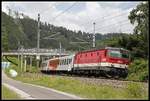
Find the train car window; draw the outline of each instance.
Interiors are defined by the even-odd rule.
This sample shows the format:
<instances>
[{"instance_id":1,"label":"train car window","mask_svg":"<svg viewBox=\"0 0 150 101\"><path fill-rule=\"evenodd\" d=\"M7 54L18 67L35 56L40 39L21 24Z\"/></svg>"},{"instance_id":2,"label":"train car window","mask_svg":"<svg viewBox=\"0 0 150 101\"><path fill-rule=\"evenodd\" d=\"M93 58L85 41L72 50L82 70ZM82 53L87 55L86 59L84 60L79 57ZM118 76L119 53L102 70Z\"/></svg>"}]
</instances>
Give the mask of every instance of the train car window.
<instances>
[{"instance_id":1,"label":"train car window","mask_svg":"<svg viewBox=\"0 0 150 101\"><path fill-rule=\"evenodd\" d=\"M64 66L66 64L66 60L64 60Z\"/></svg>"},{"instance_id":2,"label":"train car window","mask_svg":"<svg viewBox=\"0 0 150 101\"><path fill-rule=\"evenodd\" d=\"M72 62L72 59L70 59L70 62Z\"/></svg>"},{"instance_id":3,"label":"train car window","mask_svg":"<svg viewBox=\"0 0 150 101\"><path fill-rule=\"evenodd\" d=\"M70 64L70 59L68 59L68 64Z\"/></svg>"},{"instance_id":4,"label":"train car window","mask_svg":"<svg viewBox=\"0 0 150 101\"><path fill-rule=\"evenodd\" d=\"M67 63L67 59L65 59L65 66Z\"/></svg>"},{"instance_id":5,"label":"train car window","mask_svg":"<svg viewBox=\"0 0 150 101\"><path fill-rule=\"evenodd\" d=\"M67 59L67 66L69 63L69 59Z\"/></svg>"},{"instance_id":6,"label":"train car window","mask_svg":"<svg viewBox=\"0 0 150 101\"><path fill-rule=\"evenodd\" d=\"M65 65L67 65L67 59L65 59Z\"/></svg>"},{"instance_id":7,"label":"train car window","mask_svg":"<svg viewBox=\"0 0 150 101\"><path fill-rule=\"evenodd\" d=\"M61 63L61 59L59 62L59 66Z\"/></svg>"},{"instance_id":8,"label":"train car window","mask_svg":"<svg viewBox=\"0 0 150 101\"><path fill-rule=\"evenodd\" d=\"M61 65L63 65L63 60L61 60Z\"/></svg>"},{"instance_id":9,"label":"train car window","mask_svg":"<svg viewBox=\"0 0 150 101\"><path fill-rule=\"evenodd\" d=\"M70 64L70 59L68 59L68 64Z\"/></svg>"},{"instance_id":10,"label":"train car window","mask_svg":"<svg viewBox=\"0 0 150 101\"><path fill-rule=\"evenodd\" d=\"M64 65L66 65L66 58L64 61Z\"/></svg>"},{"instance_id":11,"label":"train car window","mask_svg":"<svg viewBox=\"0 0 150 101\"><path fill-rule=\"evenodd\" d=\"M61 65L63 65L63 60L61 60Z\"/></svg>"},{"instance_id":12,"label":"train car window","mask_svg":"<svg viewBox=\"0 0 150 101\"><path fill-rule=\"evenodd\" d=\"M72 61L72 59L70 59L70 64Z\"/></svg>"},{"instance_id":13,"label":"train car window","mask_svg":"<svg viewBox=\"0 0 150 101\"><path fill-rule=\"evenodd\" d=\"M63 60L63 65L65 65L65 60Z\"/></svg>"},{"instance_id":14,"label":"train car window","mask_svg":"<svg viewBox=\"0 0 150 101\"><path fill-rule=\"evenodd\" d=\"M71 60L70 58L70 64L71 62L72 58Z\"/></svg>"},{"instance_id":15,"label":"train car window","mask_svg":"<svg viewBox=\"0 0 150 101\"><path fill-rule=\"evenodd\" d=\"M67 65L67 60L66 58L65 65Z\"/></svg>"},{"instance_id":16,"label":"train car window","mask_svg":"<svg viewBox=\"0 0 150 101\"><path fill-rule=\"evenodd\" d=\"M93 56L93 53L91 53L91 56Z\"/></svg>"},{"instance_id":17,"label":"train car window","mask_svg":"<svg viewBox=\"0 0 150 101\"><path fill-rule=\"evenodd\" d=\"M69 62L69 61L67 58L67 66Z\"/></svg>"},{"instance_id":18,"label":"train car window","mask_svg":"<svg viewBox=\"0 0 150 101\"><path fill-rule=\"evenodd\" d=\"M66 66L68 63L68 59L66 59Z\"/></svg>"},{"instance_id":19,"label":"train car window","mask_svg":"<svg viewBox=\"0 0 150 101\"><path fill-rule=\"evenodd\" d=\"M87 54L84 55L87 56Z\"/></svg>"},{"instance_id":20,"label":"train car window","mask_svg":"<svg viewBox=\"0 0 150 101\"><path fill-rule=\"evenodd\" d=\"M60 65L62 65L62 60L60 60Z\"/></svg>"}]
</instances>

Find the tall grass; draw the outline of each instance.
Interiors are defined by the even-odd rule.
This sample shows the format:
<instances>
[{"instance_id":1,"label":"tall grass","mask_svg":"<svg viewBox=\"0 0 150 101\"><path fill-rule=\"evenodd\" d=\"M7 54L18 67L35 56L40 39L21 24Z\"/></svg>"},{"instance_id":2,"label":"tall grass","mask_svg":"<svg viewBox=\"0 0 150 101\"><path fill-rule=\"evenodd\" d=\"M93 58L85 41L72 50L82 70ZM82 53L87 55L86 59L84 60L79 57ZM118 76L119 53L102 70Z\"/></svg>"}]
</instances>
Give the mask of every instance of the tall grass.
<instances>
[{"instance_id":1,"label":"tall grass","mask_svg":"<svg viewBox=\"0 0 150 101\"><path fill-rule=\"evenodd\" d=\"M3 100L14 99L21 99L21 97L14 92L9 89L3 85L2 86L2 98Z\"/></svg>"},{"instance_id":2,"label":"tall grass","mask_svg":"<svg viewBox=\"0 0 150 101\"><path fill-rule=\"evenodd\" d=\"M74 79L62 77L52 76L43 75L33 74L25 74L21 76L20 76L14 79L19 80L28 83L30 83L35 84L52 88L62 91L66 92L71 93L84 98L97 99L147 99L148 97L148 92L144 91L142 87L144 85L139 85L138 83L128 84L127 87L123 88L116 88L110 85L110 86L101 85L89 84Z\"/></svg>"},{"instance_id":3,"label":"tall grass","mask_svg":"<svg viewBox=\"0 0 150 101\"><path fill-rule=\"evenodd\" d=\"M142 99L146 99L148 96L148 90L144 90L143 85L138 83L129 83L127 86L126 91L126 95L129 97L135 99L133 98ZM146 96L147 96L147 97L146 98Z\"/></svg>"}]
</instances>

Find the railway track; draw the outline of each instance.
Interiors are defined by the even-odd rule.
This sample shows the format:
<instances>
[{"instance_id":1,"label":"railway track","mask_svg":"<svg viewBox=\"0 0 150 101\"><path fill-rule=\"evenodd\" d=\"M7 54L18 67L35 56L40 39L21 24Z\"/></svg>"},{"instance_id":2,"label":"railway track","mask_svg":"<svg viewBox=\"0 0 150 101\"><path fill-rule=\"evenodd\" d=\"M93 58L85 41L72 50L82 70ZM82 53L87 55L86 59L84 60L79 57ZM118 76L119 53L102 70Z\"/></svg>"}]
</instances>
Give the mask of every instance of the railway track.
<instances>
[{"instance_id":1,"label":"railway track","mask_svg":"<svg viewBox=\"0 0 150 101\"><path fill-rule=\"evenodd\" d=\"M79 75L75 74L61 73L51 73L47 72L49 73L44 73L44 75L53 76L58 76L71 79L75 79L80 81L84 83L87 83L95 85L110 85L114 87L116 87L125 88L128 83L132 83L133 82L137 83L144 84L144 87L148 88L148 82L145 81L143 82L135 80L126 80L121 78L115 79L117 78L109 78L102 76L96 77L93 75L94 76L90 75Z\"/></svg>"}]
</instances>

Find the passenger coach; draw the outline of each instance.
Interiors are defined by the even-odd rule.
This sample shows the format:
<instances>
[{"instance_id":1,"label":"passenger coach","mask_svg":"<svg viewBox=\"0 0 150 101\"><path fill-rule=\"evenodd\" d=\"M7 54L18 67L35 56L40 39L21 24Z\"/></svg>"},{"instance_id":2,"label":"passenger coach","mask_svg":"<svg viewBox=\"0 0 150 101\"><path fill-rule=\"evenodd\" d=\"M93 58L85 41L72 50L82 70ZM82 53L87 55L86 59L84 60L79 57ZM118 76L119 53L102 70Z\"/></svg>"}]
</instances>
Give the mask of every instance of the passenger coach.
<instances>
[{"instance_id":1,"label":"passenger coach","mask_svg":"<svg viewBox=\"0 0 150 101\"><path fill-rule=\"evenodd\" d=\"M76 72L81 74L84 73L98 73L98 74L103 72L104 73L108 75L115 75L119 76L126 77L128 72L128 66L130 62L130 58L129 51L125 49L121 48L106 47L106 48L96 50L92 50L79 52L74 55L67 56L56 58L51 59L42 62L42 70L59 71L69 71L73 73Z\"/></svg>"}]
</instances>

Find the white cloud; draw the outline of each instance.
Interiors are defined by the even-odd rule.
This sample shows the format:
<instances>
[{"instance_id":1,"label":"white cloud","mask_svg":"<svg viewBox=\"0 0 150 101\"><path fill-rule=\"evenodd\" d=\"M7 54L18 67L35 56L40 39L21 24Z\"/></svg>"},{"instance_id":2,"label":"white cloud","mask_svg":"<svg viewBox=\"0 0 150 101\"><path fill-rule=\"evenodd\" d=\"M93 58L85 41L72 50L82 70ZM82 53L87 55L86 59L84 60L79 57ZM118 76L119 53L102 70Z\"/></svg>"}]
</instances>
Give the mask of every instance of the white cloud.
<instances>
[{"instance_id":1,"label":"white cloud","mask_svg":"<svg viewBox=\"0 0 150 101\"><path fill-rule=\"evenodd\" d=\"M133 28L133 26L129 23L128 18L129 11L133 10L131 8L126 10L124 10L118 7L120 5L127 2L121 2L109 3L109 6L107 5L108 3L106 2L79 2L85 4L85 9L79 10L77 11L79 12L73 12L72 8L68 11L59 16L55 19L56 16L62 12L60 9L56 8L56 4L58 7L59 5L64 2L43 2L45 3L39 2L10 2L6 3L2 2L2 10L5 12L7 12L6 7L7 6L15 10L15 9L19 10L32 18L37 19L37 15L40 11L41 17L41 21L45 22L45 21L55 25L58 26L62 26L68 28L66 29L75 30L79 30L87 32L93 32L93 22L96 22L96 29L99 29L95 31L98 32L102 33L113 32L119 32L120 30L123 32L131 32L131 31ZM75 2L65 2L65 4L68 3L71 5ZM123 23L125 22L120 22L120 21L124 21L128 23L126 24Z\"/></svg>"}]
</instances>

